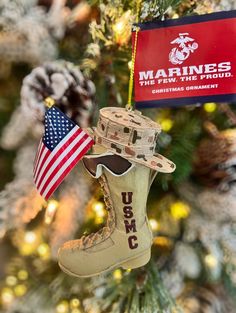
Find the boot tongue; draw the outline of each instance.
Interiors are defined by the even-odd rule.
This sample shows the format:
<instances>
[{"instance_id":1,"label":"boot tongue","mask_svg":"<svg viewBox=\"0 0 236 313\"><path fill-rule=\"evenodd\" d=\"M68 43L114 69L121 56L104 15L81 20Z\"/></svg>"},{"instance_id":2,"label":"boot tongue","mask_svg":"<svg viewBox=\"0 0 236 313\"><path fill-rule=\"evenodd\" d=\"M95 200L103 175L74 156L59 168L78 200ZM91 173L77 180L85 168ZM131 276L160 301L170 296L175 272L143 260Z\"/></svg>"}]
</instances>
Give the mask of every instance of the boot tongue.
<instances>
[{"instance_id":1,"label":"boot tongue","mask_svg":"<svg viewBox=\"0 0 236 313\"><path fill-rule=\"evenodd\" d=\"M127 160L119 156L115 155L107 155L105 156L101 156L95 157L87 156L83 158L83 162L85 167L88 171L93 177L98 177L98 167L104 167L110 171L112 173L117 176L120 176L127 172L132 166L132 163L131 163Z\"/></svg>"}]
</instances>

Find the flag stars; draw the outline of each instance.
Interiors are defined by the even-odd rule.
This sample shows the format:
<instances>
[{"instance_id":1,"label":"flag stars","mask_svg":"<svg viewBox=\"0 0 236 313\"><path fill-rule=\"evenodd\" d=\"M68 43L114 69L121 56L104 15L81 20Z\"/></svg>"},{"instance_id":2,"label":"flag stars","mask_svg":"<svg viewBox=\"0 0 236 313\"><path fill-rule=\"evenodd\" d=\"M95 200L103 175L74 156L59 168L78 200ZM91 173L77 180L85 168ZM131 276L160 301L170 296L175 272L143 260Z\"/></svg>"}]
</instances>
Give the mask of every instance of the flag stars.
<instances>
[{"instance_id":1,"label":"flag stars","mask_svg":"<svg viewBox=\"0 0 236 313\"><path fill-rule=\"evenodd\" d=\"M54 106L51 110L50 108L46 113L45 120L45 134L43 138L44 143L45 143L50 150L53 150L60 142L64 137L68 135L70 131L74 128L75 125L62 113L56 109Z\"/></svg>"}]
</instances>

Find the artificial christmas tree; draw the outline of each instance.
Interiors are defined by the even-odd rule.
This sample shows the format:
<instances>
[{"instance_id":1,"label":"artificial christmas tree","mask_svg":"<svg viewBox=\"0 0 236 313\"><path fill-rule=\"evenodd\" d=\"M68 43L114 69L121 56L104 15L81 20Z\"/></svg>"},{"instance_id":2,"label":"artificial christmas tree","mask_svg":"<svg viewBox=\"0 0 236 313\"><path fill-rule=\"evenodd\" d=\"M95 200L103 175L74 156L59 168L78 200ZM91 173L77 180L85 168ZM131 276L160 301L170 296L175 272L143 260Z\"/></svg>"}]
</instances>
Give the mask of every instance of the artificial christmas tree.
<instances>
[{"instance_id":1,"label":"artificial christmas tree","mask_svg":"<svg viewBox=\"0 0 236 313\"><path fill-rule=\"evenodd\" d=\"M106 226L106 219L116 221L112 212L105 209L110 206L105 194L105 204L99 184L85 172L82 164L77 165L47 204L41 197L33 184L33 162L39 140L42 135L45 109L44 102L49 97L53 98L57 107L92 135L88 128L99 124L99 109L113 107L124 111L129 97L129 110L133 103L127 88L131 69L131 78L133 73L134 53L132 59L131 31L132 23L173 19L187 15L203 14L235 9L235 1L178 1L120 1L18 1L14 0L1 3L0 31L1 35L0 46L1 61L0 102L1 153L0 158L1 184L0 203L1 266L0 277L0 306L2 312L13 313L76 313L125 312L166 313L235 312L236 271L235 226L235 182L234 175L235 109L233 103L195 103L186 107L182 106L143 110L142 115L160 124L163 131L159 135L155 153L163 155L176 164L176 170L171 174L159 173L150 188L147 206L142 205L142 209L146 211L153 238L151 260L147 265L132 270L119 268L93 278L79 279L63 273L58 265L57 251L65 242L82 238L84 243L100 239L97 232ZM114 169L109 160L113 160L114 155L108 154L109 161L88 155L84 161L92 177L102 174L110 178ZM116 155L113 163L123 165L118 178L120 187L135 170L133 161ZM138 195L145 203L149 183L145 174L139 175L143 188L139 189ZM112 194L120 189L112 182ZM134 193L137 188L132 180L131 187ZM212 47L208 47L215 56L218 52ZM100 156L105 150L94 151ZM144 166L144 172L151 170ZM143 53L145 60L145 47Z\"/></svg>"}]
</instances>

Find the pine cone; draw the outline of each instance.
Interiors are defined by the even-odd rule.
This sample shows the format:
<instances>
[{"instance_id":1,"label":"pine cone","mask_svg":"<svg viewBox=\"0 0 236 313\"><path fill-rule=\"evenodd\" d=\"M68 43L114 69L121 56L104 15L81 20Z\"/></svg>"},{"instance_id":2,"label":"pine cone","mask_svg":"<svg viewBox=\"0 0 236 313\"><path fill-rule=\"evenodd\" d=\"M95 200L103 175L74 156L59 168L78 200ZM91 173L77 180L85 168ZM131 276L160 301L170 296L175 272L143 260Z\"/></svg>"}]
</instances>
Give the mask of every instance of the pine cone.
<instances>
[{"instance_id":1,"label":"pine cone","mask_svg":"<svg viewBox=\"0 0 236 313\"><path fill-rule=\"evenodd\" d=\"M24 79L21 94L21 99L22 109L27 113L32 115L39 120L43 121L44 117L45 107L44 101L48 96L54 99L57 107L61 109L65 114L82 127L87 127L90 122L92 113L94 111L95 103L94 99L95 93L95 87L92 81L86 79L78 67L74 66L72 63L64 61L56 61L47 63L42 66L36 68Z\"/></svg>"},{"instance_id":2,"label":"pine cone","mask_svg":"<svg viewBox=\"0 0 236 313\"><path fill-rule=\"evenodd\" d=\"M231 182L235 181L235 172L234 168L236 160L234 156L236 149L236 129L232 129L220 132L219 135L213 138L205 139L201 142L197 150L196 157L194 164L194 175L205 185L210 187L223 186L223 190L228 190Z\"/></svg>"},{"instance_id":3,"label":"pine cone","mask_svg":"<svg viewBox=\"0 0 236 313\"><path fill-rule=\"evenodd\" d=\"M198 287L191 285L186 288L186 289L180 297L178 301L183 310L184 313L232 313L234 312L229 300L224 293L221 288L211 287L213 286L207 287L209 286L203 287Z\"/></svg>"}]
</instances>

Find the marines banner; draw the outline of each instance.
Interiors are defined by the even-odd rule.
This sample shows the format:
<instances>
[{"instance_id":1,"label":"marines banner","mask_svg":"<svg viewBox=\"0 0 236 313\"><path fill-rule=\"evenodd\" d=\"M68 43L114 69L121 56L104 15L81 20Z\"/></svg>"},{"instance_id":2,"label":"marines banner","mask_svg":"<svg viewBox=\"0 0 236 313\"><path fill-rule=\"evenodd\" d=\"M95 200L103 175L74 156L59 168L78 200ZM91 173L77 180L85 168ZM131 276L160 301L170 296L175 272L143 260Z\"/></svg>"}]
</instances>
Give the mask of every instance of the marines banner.
<instances>
[{"instance_id":1,"label":"marines banner","mask_svg":"<svg viewBox=\"0 0 236 313\"><path fill-rule=\"evenodd\" d=\"M135 100L137 108L176 106L191 104L210 102L231 102L236 101L236 10L234 11L222 12L197 16L192 16L176 19L161 21L142 23L135 25L139 27L137 42L137 49L135 61ZM133 32L133 43L135 38L135 32Z\"/></svg>"}]
</instances>

